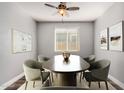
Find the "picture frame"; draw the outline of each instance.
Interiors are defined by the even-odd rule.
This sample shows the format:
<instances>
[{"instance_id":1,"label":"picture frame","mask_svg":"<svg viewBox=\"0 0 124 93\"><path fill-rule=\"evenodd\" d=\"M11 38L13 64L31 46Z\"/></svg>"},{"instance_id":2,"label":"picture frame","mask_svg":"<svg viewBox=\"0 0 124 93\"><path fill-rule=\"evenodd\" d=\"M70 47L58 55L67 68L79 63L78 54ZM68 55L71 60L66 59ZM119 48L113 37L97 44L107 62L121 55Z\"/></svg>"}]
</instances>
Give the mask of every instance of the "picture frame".
<instances>
[{"instance_id":1,"label":"picture frame","mask_svg":"<svg viewBox=\"0 0 124 93\"><path fill-rule=\"evenodd\" d=\"M124 42L123 40L124 36L124 31L123 33L124 25L124 21L122 21L110 27L109 28L109 50L116 51L123 51L124 49L124 44L123 46Z\"/></svg>"},{"instance_id":2,"label":"picture frame","mask_svg":"<svg viewBox=\"0 0 124 93\"><path fill-rule=\"evenodd\" d=\"M109 49L108 44L109 44L108 41L108 28L105 29L100 32L100 49L104 50L108 50Z\"/></svg>"},{"instance_id":3,"label":"picture frame","mask_svg":"<svg viewBox=\"0 0 124 93\"><path fill-rule=\"evenodd\" d=\"M32 36L30 34L26 33L13 29L12 30L12 53L17 53L28 52L32 51Z\"/></svg>"}]
</instances>

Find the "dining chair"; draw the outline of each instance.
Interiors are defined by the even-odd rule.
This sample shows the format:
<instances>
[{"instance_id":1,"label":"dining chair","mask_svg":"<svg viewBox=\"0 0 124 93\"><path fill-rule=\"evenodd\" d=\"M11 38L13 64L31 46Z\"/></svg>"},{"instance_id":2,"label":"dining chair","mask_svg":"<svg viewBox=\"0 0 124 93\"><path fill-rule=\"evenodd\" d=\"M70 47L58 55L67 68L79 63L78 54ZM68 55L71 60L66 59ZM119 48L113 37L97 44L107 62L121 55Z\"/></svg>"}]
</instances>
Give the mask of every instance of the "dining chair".
<instances>
[{"instance_id":1,"label":"dining chair","mask_svg":"<svg viewBox=\"0 0 124 93\"><path fill-rule=\"evenodd\" d=\"M50 58L42 55L38 55L38 62L42 62L40 63L50 60Z\"/></svg>"},{"instance_id":2,"label":"dining chair","mask_svg":"<svg viewBox=\"0 0 124 93\"><path fill-rule=\"evenodd\" d=\"M26 90L28 82L31 81L33 81L33 87L35 87L35 81L37 80L41 80L42 84L46 82L45 81L49 78L49 79L51 82L50 77L50 73L48 72L43 72L44 69L42 68L42 64L33 60L27 60L23 63L23 67L26 80L25 83L25 90Z\"/></svg>"},{"instance_id":3,"label":"dining chair","mask_svg":"<svg viewBox=\"0 0 124 93\"><path fill-rule=\"evenodd\" d=\"M91 82L98 82L99 87L100 89L100 82L103 81L105 82L106 88L108 91L108 86L107 82L108 76L110 65L110 61L108 60L103 59L103 60L96 61L96 62L92 64L93 68L93 69L88 72L84 72L84 76L87 82L88 80L89 84L89 88L91 84Z\"/></svg>"},{"instance_id":4,"label":"dining chair","mask_svg":"<svg viewBox=\"0 0 124 93\"><path fill-rule=\"evenodd\" d=\"M92 63L94 63L96 58L96 56L94 55L90 55L90 56L83 58L84 60L90 64L91 67ZM87 70L89 70L89 68L85 70L80 73L80 83L82 78L83 73Z\"/></svg>"},{"instance_id":5,"label":"dining chair","mask_svg":"<svg viewBox=\"0 0 124 93\"><path fill-rule=\"evenodd\" d=\"M43 55L38 55L38 62L42 63L45 62L49 61L50 59L50 58ZM48 70L44 68L45 73L46 72L50 72L51 79L53 82L53 73Z\"/></svg>"},{"instance_id":6,"label":"dining chair","mask_svg":"<svg viewBox=\"0 0 124 93\"><path fill-rule=\"evenodd\" d=\"M85 58L83 58L84 60L90 64L94 63L96 58L96 56L95 55L91 55Z\"/></svg>"}]
</instances>

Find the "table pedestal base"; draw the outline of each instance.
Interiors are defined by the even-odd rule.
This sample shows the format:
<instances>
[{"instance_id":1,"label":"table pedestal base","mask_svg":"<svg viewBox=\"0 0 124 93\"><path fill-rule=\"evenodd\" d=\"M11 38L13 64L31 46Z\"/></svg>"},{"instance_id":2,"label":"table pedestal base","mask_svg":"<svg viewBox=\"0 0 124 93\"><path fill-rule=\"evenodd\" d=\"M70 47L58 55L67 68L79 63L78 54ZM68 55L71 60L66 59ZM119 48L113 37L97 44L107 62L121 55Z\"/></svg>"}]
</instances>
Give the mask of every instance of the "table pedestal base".
<instances>
[{"instance_id":1,"label":"table pedestal base","mask_svg":"<svg viewBox=\"0 0 124 93\"><path fill-rule=\"evenodd\" d=\"M57 81L58 84L56 85L61 86L76 86L76 73L70 72L72 73L57 73L57 77L58 81L57 79L58 83Z\"/></svg>"}]
</instances>

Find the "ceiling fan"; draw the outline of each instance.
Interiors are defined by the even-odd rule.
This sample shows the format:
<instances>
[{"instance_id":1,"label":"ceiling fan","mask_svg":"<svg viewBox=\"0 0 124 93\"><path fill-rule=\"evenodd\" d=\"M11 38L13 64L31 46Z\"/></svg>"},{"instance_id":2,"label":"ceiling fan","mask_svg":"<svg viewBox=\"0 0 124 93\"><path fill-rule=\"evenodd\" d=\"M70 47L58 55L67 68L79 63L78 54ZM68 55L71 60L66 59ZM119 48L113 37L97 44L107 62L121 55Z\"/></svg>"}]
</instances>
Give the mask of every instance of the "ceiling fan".
<instances>
[{"instance_id":1,"label":"ceiling fan","mask_svg":"<svg viewBox=\"0 0 124 93\"><path fill-rule=\"evenodd\" d=\"M57 9L59 14L62 16L64 16L68 14L67 11L75 11L81 9L78 7L68 7L66 6L66 2L60 2L60 3L57 7L53 5L47 3L43 4L49 7Z\"/></svg>"}]
</instances>

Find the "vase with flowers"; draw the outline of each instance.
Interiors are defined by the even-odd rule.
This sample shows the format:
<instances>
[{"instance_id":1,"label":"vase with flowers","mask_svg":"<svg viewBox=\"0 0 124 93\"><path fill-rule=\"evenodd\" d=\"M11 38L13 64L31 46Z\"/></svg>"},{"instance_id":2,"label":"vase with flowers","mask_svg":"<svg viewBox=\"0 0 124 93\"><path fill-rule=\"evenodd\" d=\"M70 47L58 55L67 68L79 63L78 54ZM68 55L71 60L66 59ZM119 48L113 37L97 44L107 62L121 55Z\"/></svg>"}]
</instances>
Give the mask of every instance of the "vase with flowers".
<instances>
[{"instance_id":1,"label":"vase with flowers","mask_svg":"<svg viewBox=\"0 0 124 93\"><path fill-rule=\"evenodd\" d=\"M64 50L63 55L64 61L67 62L69 61L70 53L65 51Z\"/></svg>"}]
</instances>

